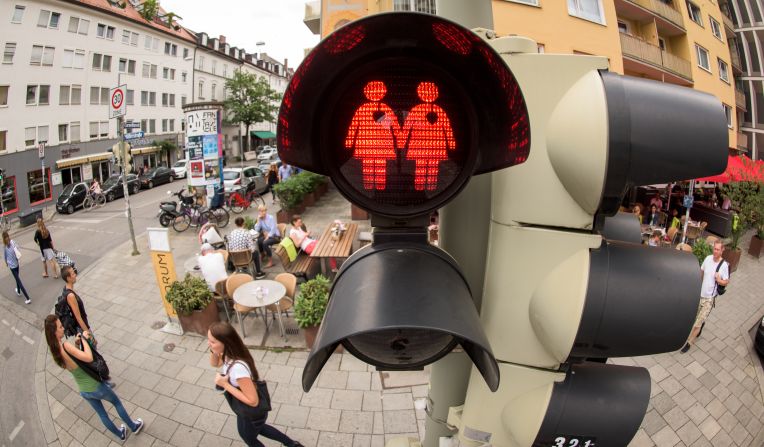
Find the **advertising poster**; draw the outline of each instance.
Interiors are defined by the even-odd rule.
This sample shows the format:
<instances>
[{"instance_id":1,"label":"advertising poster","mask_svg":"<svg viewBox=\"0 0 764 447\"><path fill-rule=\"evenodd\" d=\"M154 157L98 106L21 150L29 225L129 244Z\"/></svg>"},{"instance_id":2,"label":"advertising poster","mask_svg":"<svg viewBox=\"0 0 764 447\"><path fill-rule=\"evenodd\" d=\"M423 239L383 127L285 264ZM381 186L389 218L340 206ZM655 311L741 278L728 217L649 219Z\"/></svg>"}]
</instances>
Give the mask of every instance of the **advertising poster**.
<instances>
[{"instance_id":1,"label":"advertising poster","mask_svg":"<svg viewBox=\"0 0 764 447\"><path fill-rule=\"evenodd\" d=\"M195 136L193 137L189 137L186 146L188 151L188 155L190 160L199 160L203 159L203 147L202 136Z\"/></svg>"},{"instance_id":2,"label":"advertising poster","mask_svg":"<svg viewBox=\"0 0 764 447\"><path fill-rule=\"evenodd\" d=\"M189 184L193 186L205 186L206 184L204 160L189 160Z\"/></svg>"},{"instance_id":3,"label":"advertising poster","mask_svg":"<svg viewBox=\"0 0 764 447\"><path fill-rule=\"evenodd\" d=\"M218 135L202 135L203 157L205 160L216 159L220 158L218 147Z\"/></svg>"},{"instance_id":4,"label":"advertising poster","mask_svg":"<svg viewBox=\"0 0 764 447\"><path fill-rule=\"evenodd\" d=\"M86 180L92 180L93 178L92 165L88 163L83 165L83 179Z\"/></svg>"}]
</instances>

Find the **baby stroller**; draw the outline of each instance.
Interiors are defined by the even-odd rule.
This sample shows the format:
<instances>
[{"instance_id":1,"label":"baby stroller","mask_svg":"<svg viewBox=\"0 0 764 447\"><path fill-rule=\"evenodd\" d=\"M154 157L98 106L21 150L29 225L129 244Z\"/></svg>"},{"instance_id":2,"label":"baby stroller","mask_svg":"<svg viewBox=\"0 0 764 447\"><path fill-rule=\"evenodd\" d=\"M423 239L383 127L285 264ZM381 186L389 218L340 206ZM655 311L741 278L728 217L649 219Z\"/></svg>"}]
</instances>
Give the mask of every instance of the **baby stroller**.
<instances>
[{"instance_id":1,"label":"baby stroller","mask_svg":"<svg viewBox=\"0 0 764 447\"><path fill-rule=\"evenodd\" d=\"M65 251L57 250L54 257L60 269L64 269L62 268L66 266L71 266L76 274L78 271L74 261Z\"/></svg>"}]
</instances>

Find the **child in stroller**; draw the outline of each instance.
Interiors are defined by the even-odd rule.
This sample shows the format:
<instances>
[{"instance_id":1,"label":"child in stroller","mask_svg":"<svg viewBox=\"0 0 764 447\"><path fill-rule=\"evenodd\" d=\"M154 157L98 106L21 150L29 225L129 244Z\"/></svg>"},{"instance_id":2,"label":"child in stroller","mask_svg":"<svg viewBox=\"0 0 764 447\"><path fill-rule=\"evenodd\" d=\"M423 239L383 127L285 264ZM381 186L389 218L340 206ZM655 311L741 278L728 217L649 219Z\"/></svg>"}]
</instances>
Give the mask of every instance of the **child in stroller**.
<instances>
[{"instance_id":1,"label":"child in stroller","mask_svg":"<svg viewBox=\"0 0 764 447\"><path fill-rule=\"evenodd\" d=\"M71 266L76 274L78 271L72 258L64 251L58 250L55 254L54 258L59 266L59 270L66 266Z\"/></svg>"}]
</instances>

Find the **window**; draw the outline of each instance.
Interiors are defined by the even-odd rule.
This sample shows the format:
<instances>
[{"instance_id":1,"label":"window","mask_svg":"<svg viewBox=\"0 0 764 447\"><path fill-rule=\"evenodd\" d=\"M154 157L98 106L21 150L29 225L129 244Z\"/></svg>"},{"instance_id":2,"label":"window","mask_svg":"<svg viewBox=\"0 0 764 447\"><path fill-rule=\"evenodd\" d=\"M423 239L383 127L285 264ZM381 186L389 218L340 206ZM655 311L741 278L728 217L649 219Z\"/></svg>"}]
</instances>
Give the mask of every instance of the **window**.
<instances>
[{"instance_id":1,"label":"window","mask_svg":"<svg viewBox=\"0 0 764 447\"><path fill-rule=\"evenodd\" d=\"M99 136L103 138L108 137L109 127L109 121L101 121L100 124L100 134Z\"/></svg>"},{"instance_id":2,"label":"window","mask_svg":"<svg viewBox=\"0 0 764 447\"><path fill-rule=\"evenodd\" d=\"M227 77L228 69L228 68L227 64L223 64L223 77Z\"/></svg>"},{"instance_id":3,"label":"window","mask_svg":"<svg viewBox=\"0 0 764 447\"><path fill-rule=\"evenodd\" d=\"M59 105L81 105L81 85L60 85L59 101Z\"/></svg>"},{"instance_id":4,"label":"window","mask_svg":"<svg viewBox=\"0 0 764 447\"><path fill-rule=\"evenodd\" d=\"M128 89L126 91L126 104L129 105L134 105L134 90Z\"/></svg>"},{"instance_id":5,"label":"window","mask_svg":"<svg viewBox=\"0 0 764 447\"><path fill-rule=\"evenodd\" d=\"M66 124L59 124L58 129L58 137L59 143L68 141L68 136L69 124L64 123Z\"/></svg>"},{"instance_id":6,"label":"window","mask_svg":"<svg viewBox=\"0 0 764 447\"><path fill-rule=\"evenodd\" d=\"M92 69L98 71L104 71L109 72L111 69L111 55L105 55L98 53L93 53Z\"/></svg>"},{"instance_id":7,"label":"window","mask_svg":"<svg viewBox=\"0 0 764 447\"><path fill-rule=\"evenodd\" d=\"M659 47L661 50L666 51L667 51L667 47L665 39L661 37L658 37Z\"/></svg>"},{"instance_id":8,"label":"window","mask_svg":"<svg viewBox=\"0 0 764 447\"><path fill-rule=\"evenodd\" d=\"M619 32L625 34L629 34L628 26L627 23L620 21L618 21L618 28Z\"/></svg>"},{"instance_id":9,"label":"window","mask_svg":"<svg viewBox=\"0 0 764 447\"><path fill-rule=\"evenodd\" d=\"M698 66L705 70L710 72L709 53L706 49L696 44L696 50L698 62Z\"/></svg>"},{"instance_id":10,"label":"window","mask_svg":"<svg viewBox=\"0 0 764 447\"><path fill-rule=\"evenodd\" d=\"M185 71L184 70L181 74L181 81L184 83L188 82L187 81L187 72Z\"/></svg>"},{"instance_id":11,"label":"window","mask_svg":"<svg viewBox=\"0 0 764 447\"><path fill-rule=\"evenodd\" d=\"M720 59L718 59L719 75L720 79L724 81L725 82L729 83L728 67L727 63Z\"/></svg>"},{"instance_id":12,"label":"window","mask_svg":"<svg viewBox=\"0 0 764 447\"><path fill-rule=\"evenodd\" d=\"M33 46L32 52L30 60L30 65L45 66L52 66L54 57L55 48L46 46L34 45Z\"/></svg>"},{"instance_id":13,"label":"window","mask_svg":"<svg viewBox=\"0 0 764 447\"><path fill-rule=\"evenodd\" d=\"M109 96L109 88L105 87L90 87L90 105L107 105L110 103Z\"/></svg>"},{"instance_id":14,"label":"window","mask_svg":"<svg viewBox=\"0 0 764 447\"><path fill-rule=\"evenodd\" d=\"M726 104L722 103L726 118L728 128L732 129L733 128L732 117L732 108Z\"/></svg>"},{"instance_id":15,"label":"window","mask_svg":"<svg viewBox=\"0 0 764 447\"><path fill-rule=\"evenodd\" d=\"M48 141L48 126L40 126L36 127L29 127L25 128L25 147L32 147L36 146L38 142Z\"/></svg>"},{"instance_id":16,"label":"window","mask_svg":"<svg viewBox=\"0 0 764 447\"><path fill-rule=\"evenodd\" d=\"M173 119L169 119L169 130L170 132L174 132L174 124L175 120Z\"/></svg>"},{"instance_id":17,"label":"window","mask_svg":"<svg viewBox=\"0 0 764 447\"><path fill-rule=\"evenodd\" d=\"M141 121L141 130L145 132L146 133L148 133L148 120L144 119L142 120Z\"/></svg>"},{"instance_id":18,"label":"window","mask_svg":"<svg viewBox=\"0 0 764 447\"><path fill-rule=\"evenodd\" d=\"M156 131L156 121L157 120L153 119L148 120L144 119L145 120L141 120L141 129L146 133L155 133Z\"/></svg>"},{"instance_id":19,"label":"window","mask_svg":"<svg viewBox=\"0 0 764 447\"><path fill-rule=\"evenodd\" d=\"M144 43L145 49L149 50L158 51L159 44L159 40L158 38L154 38L151 36L146 35L145 38Z\"/></svg>"},{"instance_id":20,"label":"window","mask_svg":"<svg viewBox=\"0 0 764 447\"><path fill-rule=\"evenodd\" d=\"M81 137L80 136L80 123L78 122L71 122L69 131L70 135L70 139L72 143L79 142L80 142Z\"/></svg>"},{"instance_id":21,"label":"window","mask_svg":"<svg viewBox=\"0 0 764 447\"><path fill-rule=\"evenodd\" d=\"M718 39L723 41L722 37L720 24L713 18L709 16L709 20L712 32L713 35Z\"/></svg>"},{"instance_id":22,"label":"window","mask_svg":"<svg viewBox=\"0 0 764 447\"><path fill-rule=\"evenodd\" d=\"M168 130L168 119L162 119L162 132L167 132Z\"/></svg>"},{"instance_id":23,"label":"window","mask_svg":"<svg viewBox=\"0 0 764 447\"><path fill-rule=\"evenodd\" d=\"M42 169L27 172L27 181L29 193L30 206L46 200L51 200L52 196L52 192L50 180L50 168L45 168L44 177Z\"/></svg>"},{"instance_id":24,"label":"window","mask_svg":"<svg viewBox=\"0 0 764 447\"><path fill-rule=\"evenodd\" d=\"M169 42L165 42L164 50L164 54L173 56L177 56L177 52L178 46Z\"/></svg>"},{"instance_id":25,"label":"window","mask_svg":"<svg viewBox=\"0 0 764 447\"><path fill-rule=\"evenodd\" d=\"M61 15L60 13L48 11L43 9L44 10L40 10L40 13L38 21L38 27L49 28L54 29L58 29L60 19Z\"/></svg>"},{"instance_id":26,"label":"window","mask_svg":"<svg viewBox=\"0 0 764 447\"><path fill-rule=\"evenodd\" d=\"M686 1L689 16L694 22L701 26L703 26L701 11L699 7L691 1Z\"/></svg>"},{"instance_id":27,"label":"window","mask_svg":"<svg viewBox=\"0 0 764 447\"><path fill-rule=\"evenodd\" d=\"M185 106L187 102L187 97L184 95L182 95L181 98L181 106Z\"/></svg>"},{"instance_id":28,"label":"window","mask_svg":"<svg viewBox=\"0 0 764 447\"><path fill-rule=\"evenodd\" d=\"M142 68L142 77L156 79L157 77L158 66L153 64L151 64L144 62Z\"/></svg>"},{"instance_id":29,"label":"window","mask_svg":"<svg viewBox=\"0 0 764 447\"><path fill-rule=\"evenodd\" d=\"M65 49L63 52L63 62L62 66L65 68L75 68L80 69L84 68L85 50L69 50Z\"/></svg>"},{"instance_id":30,"label":"window","mask_svg":"<svg viewBox=\"0 0 764 447\"><path fill-rule=\"evenodd\" d=\"M128 59L120 58L119 60L119 64L118 68L120 73L127 73L135 76L136 65L136 61Z\"/></svg>"},{"instance_id":31,"label":"window","mask_svg":"<svg viewBox=\"0 0 764 447\"><path fill-rule=\"evenodd\" d=\"M101 38L105 38L113 41L116 29L115 27L106 25L98 22L97 29L97 37Z\"/></svg>"},{"instance_id":32,"label":"window","mask_svg":"<svg viewBox=\"0 0 764 447\"><path fill-rule=\"evenodd\" d=\"M183 48L183 58L185 59L189 57L190 51L188 48Z\"/></svg>"},{"instance_id":33,"label":"window","mask_svg":"<svg viewBox=\"0 0 764 447\"><path fill-rule=\"evenodd\" d=\"M12 64L15 53L16 47L16 43L10 42L6 42L4 50L3 59L3 64Z\"/></svg>"},{"instance_id":34,"label":"window","mask_svg":"<svg viewBox=\"0 0 764 447\"><path fill-rule=\"evenodd\" d=\"M213 83L211 86L211 100L216 100L216 84Z\"/></svg>"},{"instance_id":35,"label":"window","mask_svg":"<svg viewBox=\"0 0 764 447\"><path fill-rule=\"evenodd\" d=\"M82 35L87 35L89 27L90 20L83 19L73 16L71 16L69 21L68 32L72 33L76 33Z\"/></svg>"},{"instance_id":36,"label":"window","mask_svg":"<svg viewBox=\"0 0 764 447\"><path fill-rule=\"evenodd\" d=\"M144 106L156 106L156 92L145 91L141 91L141 105Z\"/></svg>"},{"instance_id":37,"label":"window","mask_svg":"<svg viewBox=\"0 0 764 447\"><path fill-rule=\"evenodd\" d=\"M212 60L211 63L211 70L212 74L216 74L216 68L217 62L216 60Z\"/></svg>"},{"instance_id":38,"label":"window","mask_svg":"<svg viewBox=\"0 0 764 447\"><path fill-rule=\"evenodd\" d=\"M204 81L202 81L200 80L198 84L198 98L200 99L204 99L203 88L204 90Z\"/></svg>"},{"instance_id":39,"label":"window","mask_svg":"<svg viewBox=\"0 0 764 447\"><path fill-rule=\"evenodd\" d=\"M8 101L8 96L9 86L7 85L3 85L5 86L0 86L0 106L7 106L8 104L7 99Z\"/></svg>"},{"instance_id":40,"label":"window","mask_svg":"<svg viewBox=\"0 0 764 447\"><path fill-rule=\"evenodd\" d=\"M164 67L163 70L163 79L170 80L175 80L175 69Z\"/></svg>"},{"instance_id":41,"label":"window","mask_svg":"<svg viewBox=\"0 0 764 447\"><path fill-rule=\"evenodd\" d=\"M435 0L394 0L393 5L394 11L411 11L427 13L432 14L436 14L436 4Z\"/></svg>"},{"instance_id":42,"label":"window","mask_svg":"<svg viewBox=\"0 0 764 447\"><path fill-rule=\"evenodd\" d=\"M27 85L26 102L27 105L49 105L49 97L50 85Z\"/></svg>"},{"instance_id":43,"label":"window","mask_svg":"<svg viewBox=\"0 0 764 447\"><path fill-rule=\"evenodd\" d=\"M0 152L6 150L7 148L6 140L7 138L7 131L3 130L1 131L0 132ZM5 191L3 191L3 207L5 210Z\"/></svg>"},{"instance_id":44,"label":"window","mask_svg":"<svg viewBox=\"0 0 764 447\"><path fill-rule=\"evenodd\" d=\"M204 70L204 58L203 56L199 56L198 65L197 69L198 68L200 70Z\"/></svg>"},{"instance_id":45,"label":"window","mask_svg":"<svg viewBox=\"0 0 764 447\"><path fill-rule=\"evenodd\" d=\"M91 139L96 139L100 137L103 138L108 137L108 127L109 121L91 121L89 124L89 135Z\"/></svg>"},{"instance_id":46,"label":"window","mask_svg":"<svg viewBox=\"0 0 764 447\"><path fill-rule=\"evenodd\" d=\"M580 18L602 24L605 24L603 9L602 10L601 0L567 0L569 14Z\"/></svg>"},{"instance_id":47,"label":"window","mask_svg":"<svg viewBox=\"0 0 764 447\"><path fill-rule=\"evenodd\" d=\"M11 21L13 23L21 23L23 18L23 15L25 10L25 6L19 5L15 5L15 6Z\"/></svg>"},{"instance_id":48,"label":"window","mask_svg":"<svg viewBox=\"0 0 764 447\"><path fill-rule=\"evenodd\" d=\"M128 45L128 44L132 46L137 46L139 37L139 34L125 29L124 31L123 29L122 39L122 43Z\"/></svg>"}]
</instances>

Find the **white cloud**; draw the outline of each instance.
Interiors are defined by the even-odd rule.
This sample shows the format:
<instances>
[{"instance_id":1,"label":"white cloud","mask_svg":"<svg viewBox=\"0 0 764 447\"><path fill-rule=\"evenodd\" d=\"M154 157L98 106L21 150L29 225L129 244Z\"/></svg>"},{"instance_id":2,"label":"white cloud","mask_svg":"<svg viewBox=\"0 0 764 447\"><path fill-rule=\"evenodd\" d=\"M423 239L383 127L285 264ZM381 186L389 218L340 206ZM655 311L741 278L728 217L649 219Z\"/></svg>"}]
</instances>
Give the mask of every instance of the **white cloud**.
<instances>
[{"instance_id":1,"label":"white cloud","mask_svg":"<svg viewBox=\"0 0 764 447\"><path fill-rule=\"evenodd\" d=\"M290 67L296 68L304 56L304 49L313 47L318 43L319 37L311 33L303 22L305 7L305 0L160 0L162 8L169 12L173 12L181 17L180 24L196 32L205 32L211 37L225 36L230 45L245 49L249 53L264 51L270 56L281 61L286 58ZM257 47L256 42L265 42L264 47Z\"/></svg>"}]
</instances>

